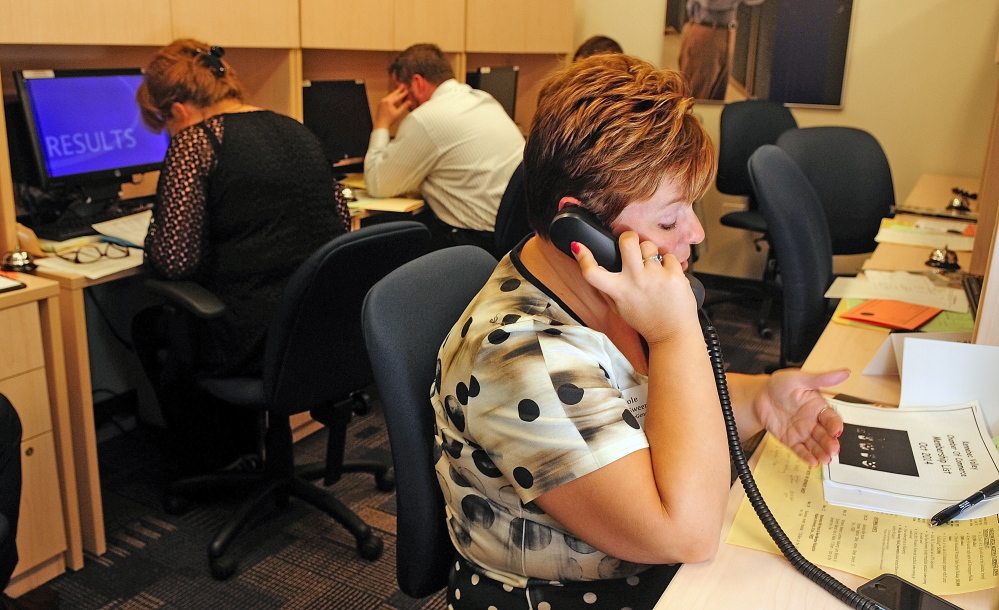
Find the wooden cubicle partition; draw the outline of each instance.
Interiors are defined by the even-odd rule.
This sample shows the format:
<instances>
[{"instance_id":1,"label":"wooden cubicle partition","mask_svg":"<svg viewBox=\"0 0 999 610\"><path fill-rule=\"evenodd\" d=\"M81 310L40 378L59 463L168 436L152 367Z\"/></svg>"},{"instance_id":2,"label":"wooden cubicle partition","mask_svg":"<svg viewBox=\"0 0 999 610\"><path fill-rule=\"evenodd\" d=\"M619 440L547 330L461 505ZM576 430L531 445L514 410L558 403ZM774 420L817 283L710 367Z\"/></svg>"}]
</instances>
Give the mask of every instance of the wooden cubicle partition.
<instances>
[{"instance_id":1,"label":"wooden cubicle partition","mask_svg":"<svg viewBox=\"0 0 999 610\"><path fill-rule=\"evenodd\" d=\"M999 280L995 279L999 272L999 265L992 264L997 253L995 246L997 234L999 209L999 91L997 95L979 190L978 209L979 216L978 227L970 272L976 274L986 276L979 307L973 338L974 343L993 345L999 345Z\"/></svg>"}]
</instances>

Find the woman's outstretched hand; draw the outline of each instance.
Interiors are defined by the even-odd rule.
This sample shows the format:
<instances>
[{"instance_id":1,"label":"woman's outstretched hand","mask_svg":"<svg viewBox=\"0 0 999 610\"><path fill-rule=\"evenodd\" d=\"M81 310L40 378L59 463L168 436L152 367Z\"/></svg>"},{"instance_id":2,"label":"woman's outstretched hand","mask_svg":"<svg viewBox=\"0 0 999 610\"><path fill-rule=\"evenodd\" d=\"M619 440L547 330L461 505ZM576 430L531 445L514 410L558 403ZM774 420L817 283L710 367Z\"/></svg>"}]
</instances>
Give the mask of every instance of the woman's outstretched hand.
<instances>
[{"instance_id":1,"label":"woman's outstretched hand","mask_svg":"<svg viewBox=\"0 0 999 610\"><path fill-rule=\"evenodd\" d=\"M836 385L846 380L850 373L846 369L818 374L807 373L797 369L782 369L773 373L764 389L754 399L753 410L761 425L811 465L826 464L841 450L838 439L843 431L843 420L826 402L820 392L820 388Z\"/></svg>"}]
</instances>

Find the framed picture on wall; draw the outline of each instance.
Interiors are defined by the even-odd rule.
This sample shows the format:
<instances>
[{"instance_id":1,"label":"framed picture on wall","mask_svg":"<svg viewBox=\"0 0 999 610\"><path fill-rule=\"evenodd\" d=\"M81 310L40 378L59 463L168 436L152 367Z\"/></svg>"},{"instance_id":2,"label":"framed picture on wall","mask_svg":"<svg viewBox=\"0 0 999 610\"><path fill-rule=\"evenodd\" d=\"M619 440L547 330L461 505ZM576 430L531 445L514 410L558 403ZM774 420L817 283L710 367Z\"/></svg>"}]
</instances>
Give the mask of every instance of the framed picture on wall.
<instances>
[{"instance_id":1,"label":"framed picture on wall","mask_svg":"<svg viewBox=\"0 0 999 610\"><path fill-rule=\"evenodd\" d=\"M721 101L733 97L733 87L739 98L767 99L791 105L840 106L853 0L667 0L667 31L680 31L678 67L687 77L696 98Z\"/></svg>"}]
</instances>

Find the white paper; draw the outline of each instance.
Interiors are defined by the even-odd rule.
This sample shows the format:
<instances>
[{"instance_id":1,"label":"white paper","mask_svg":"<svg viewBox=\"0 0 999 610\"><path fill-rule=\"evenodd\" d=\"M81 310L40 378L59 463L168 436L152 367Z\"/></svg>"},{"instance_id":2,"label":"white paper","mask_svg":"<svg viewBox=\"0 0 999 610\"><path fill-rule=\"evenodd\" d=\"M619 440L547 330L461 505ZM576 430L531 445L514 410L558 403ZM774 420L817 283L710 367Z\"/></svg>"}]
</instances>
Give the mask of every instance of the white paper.
<instances>
[{"instance_id":1,"label":"white paper","mask_svg":"<svg viewBox=\"0 0 999 610\"><path fill-rule=\"evenodd\" d=\"M968 312L968 304L966 295L963 289L938 286L925 276L902 271L886 271L866 270L864 277L837 277L824 296L828 298L879 299L900 301L962 313Z\"/></svg>"},{"instance_id":2,"label":"white paper","mask_svg":"<svg viewBox=\"0 0 999 610\"><path fill-rule=\"evenodd\" d=\"M992 438L999 435L999 347L964 343L925 340L913 337L905 341L901 385L900 408L919 406L933 407L950 405L978 399Z\"/></svg>"},{"instance_id":3,"label":"white paper","mask_svg":"<svg viewBox=\"0 0 999 610\"><path fill-rule=\"evenodd\" d=\"M885 340L882 345L863 371L864 375L900 375L903 368L903 362L904 346L907 339L920 339L966 343L970 343L972 332L964 332L936 332L932 333L912 332L892 332Z\"/></svg>"},{"instance_id":4,"label":"white paper","mask_svg":"<svg viewBox=\"0 0 999 610\"><path fill-rule=\"evenodd\" d=\"M920 231L945 234L955 234L959 235L963 233L971 223L960 221L935 218L930 218L922 217L912 225L914 229Z\"/></svg>"},{"instance_id":5,"label":"white paper","mask_svg":"<svg viewBox=\"0 0 999 610\"><path fill-rule=\"evenodd\" d=\"M936 233L890 228L881 228L875 238L877 243L888 243L942 249L946 248L955 251L972 251L974 246L974 237L947 233Z\"/></svg>"},{"instance_id":6,"label":"white paper","mask_svg":"<svg viewBox=\"0 0 999 610\"><path fill-rule=\"evenodd\" d=\"M123 240L139 248L144 246L146 236L151 221L152 211L148 210L138 213L94 224L92 226L98 233Z\"/></svg>"}]
</instances>

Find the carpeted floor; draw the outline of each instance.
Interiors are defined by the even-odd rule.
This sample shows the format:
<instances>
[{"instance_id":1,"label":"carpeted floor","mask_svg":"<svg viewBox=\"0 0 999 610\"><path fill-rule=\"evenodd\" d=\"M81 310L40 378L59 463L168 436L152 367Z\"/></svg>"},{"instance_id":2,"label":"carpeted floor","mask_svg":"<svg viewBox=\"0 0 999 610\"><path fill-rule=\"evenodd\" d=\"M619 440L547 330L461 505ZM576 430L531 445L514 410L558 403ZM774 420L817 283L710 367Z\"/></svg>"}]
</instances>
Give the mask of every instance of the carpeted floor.
<instances>
[{"instance_id":1,"label":"carpeted floor","mask_svg":"<svg viewBox=\"0 0 999 610\"><path fill-rule=\"evenodd\" d=\"M49 585L59 592L61 610L126 609L130 610L236 608L243 610L296 609L444 610L443 593L418 601L399 592L395 579L395 494L376 491L372 475L348 474L331 489L377 531L385 543L382 558L371 563L357 556L352 537L325 515L294 499L287 509L266 517L262 525L236 543L245 553L235 576L222 583L210 577L205 550L214 532L239 503L239 499L197 501L188 512L174 517L165 513L161 505L161 491L174 472L154 434L140 427L117 435L98 444L108 546L108 552L101 557L87 555L84 569L55 578ZM777 362L779 351L779 323L773 315L774 339L760 340L755 327L758 302L749 299L718 304L711 310L730 372L758 373ZM355 417L348 432L347 457L388 456L388 441L377 401L369 415ZM296 444L296 459L304 462L317 461L325 455L325 432L320 432Z\"/></svg>"}]
</instances>

